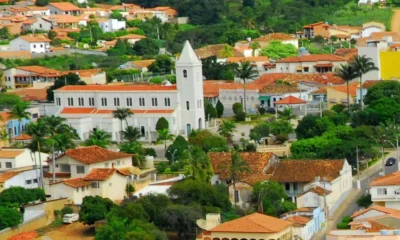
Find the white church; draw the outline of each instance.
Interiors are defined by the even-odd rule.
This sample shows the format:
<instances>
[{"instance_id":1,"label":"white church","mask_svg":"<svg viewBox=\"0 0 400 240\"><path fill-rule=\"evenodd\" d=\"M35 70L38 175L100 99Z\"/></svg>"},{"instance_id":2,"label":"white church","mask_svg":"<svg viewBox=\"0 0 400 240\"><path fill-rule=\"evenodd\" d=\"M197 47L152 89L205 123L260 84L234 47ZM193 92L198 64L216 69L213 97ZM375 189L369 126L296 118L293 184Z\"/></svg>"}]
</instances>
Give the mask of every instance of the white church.
<instances>
[{"instance_id":1,"label":"white church","mask_svg":"<svg viewBox=\"0 0 400 240\"><path fill-rule=\"evenodd\" d=\"M120 139L120 130L121 132L120 120L113 118L112 112L118 108L129 108L135 114L127 119L128 125L136 127L141 131L143 141L155 141L157 134L155 127L157 122L160 117L164 117L168 120L170 132L176 135L188 135L192 130L205 128L205 122L203 98L203 84L202 63L196 55L188 41L187 41L179 58L176 63L176 73L177 85L171 85L68 85L54 91L55 103L57 110L56 115L66 118L69 124L76 129L82 141L87 139L90 133L94 129L101 129L111 133L113 141ZM123 128L127 127L124 121Z\"/></svg>"}]
</instances>

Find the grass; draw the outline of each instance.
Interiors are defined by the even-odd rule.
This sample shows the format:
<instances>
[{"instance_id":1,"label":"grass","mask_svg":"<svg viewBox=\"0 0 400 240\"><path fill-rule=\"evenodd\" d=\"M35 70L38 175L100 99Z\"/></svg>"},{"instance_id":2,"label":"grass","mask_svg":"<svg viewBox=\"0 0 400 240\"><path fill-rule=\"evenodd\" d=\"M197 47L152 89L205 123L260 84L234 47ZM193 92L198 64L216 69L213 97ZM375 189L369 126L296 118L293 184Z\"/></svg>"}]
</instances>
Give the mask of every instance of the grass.
<instances>
[{"instance_id":1,"label":"grass","mask_svg":"<svg viewBox=\"0 0 400 240\"><path fill-rule=\"evenodd\" d=\"M62 220L62 218L59 218L57 219L50 224L46 226L36 230L36 231L40 237L41 236L42 236L48 232L49 232L57 228L58 228L64 224Z\"/></svg>"},{"instance_id":2,"label":"grass","mask_svg":"<svg viewBox=\"0 0 400 240\"><path fill-rule=\"evenodd\" d=\"M197 26L190 24L180 24L179 27L179 31L185 31L195 29Z\"/></svg>"}]
</instances>

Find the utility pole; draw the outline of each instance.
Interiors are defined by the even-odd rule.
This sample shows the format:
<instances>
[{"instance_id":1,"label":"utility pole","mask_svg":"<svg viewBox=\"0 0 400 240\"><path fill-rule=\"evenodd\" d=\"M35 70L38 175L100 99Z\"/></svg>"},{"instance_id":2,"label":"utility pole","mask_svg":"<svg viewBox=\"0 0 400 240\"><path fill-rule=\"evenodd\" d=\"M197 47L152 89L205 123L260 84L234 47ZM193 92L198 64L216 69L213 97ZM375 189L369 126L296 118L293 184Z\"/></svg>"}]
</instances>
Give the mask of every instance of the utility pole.
<instances>
[{"instance_id":1,"label":"utility pole","mask_svg":"<svg viewBox=\"0 0 400 240\"><path fill-rule=\"evenodd\" d=\"M361 189L360 181L359 166L359 150L357 145L356 150L356 157L357 173L357 189Z\"/></svg>"}]
</instances>

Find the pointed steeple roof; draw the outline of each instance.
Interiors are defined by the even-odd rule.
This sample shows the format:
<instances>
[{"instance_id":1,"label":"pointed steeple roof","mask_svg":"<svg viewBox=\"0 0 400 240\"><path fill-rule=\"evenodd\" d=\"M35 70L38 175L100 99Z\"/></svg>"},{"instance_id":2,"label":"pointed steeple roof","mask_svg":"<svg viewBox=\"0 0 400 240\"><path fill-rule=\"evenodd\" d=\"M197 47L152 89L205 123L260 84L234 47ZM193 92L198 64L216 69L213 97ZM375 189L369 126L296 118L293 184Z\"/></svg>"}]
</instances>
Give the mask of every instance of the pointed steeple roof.
<instances>
[{"instance_id":1,"label":"pointed steeple roof","mask_svg":"<svg viewBox=\"0 0 400 240\"><path fill-rule=\"evenodd\" d=\"M201 63L201 61L195 53L189 42L190 41L186 41L184 45L184 47L177 63L185 64L192 63Z\"/></svg>"}]
</instances>

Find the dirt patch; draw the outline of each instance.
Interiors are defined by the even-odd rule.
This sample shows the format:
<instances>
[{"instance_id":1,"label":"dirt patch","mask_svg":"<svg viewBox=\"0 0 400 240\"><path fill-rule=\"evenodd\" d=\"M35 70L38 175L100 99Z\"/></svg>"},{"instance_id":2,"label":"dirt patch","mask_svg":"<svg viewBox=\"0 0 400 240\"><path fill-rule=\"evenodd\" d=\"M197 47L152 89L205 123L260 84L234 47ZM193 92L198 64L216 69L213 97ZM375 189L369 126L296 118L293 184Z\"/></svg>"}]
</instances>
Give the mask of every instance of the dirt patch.
<instances>
[{"instance_id":1,"label":"dirt patch","mask_svg":"<svg viewBox=\"0 0 400 240\"><path fill-rule=\"evenodd\" d=\"M394 10L394 13L392 17L391 24L391 31L394 32L398 33L400 36L400 10Z\"/></svg>"},{"instance_id":2,"label":"dirt patch","mask_svg":"<svg viewBox=\"0 0 400 240\"><path fill-rule=\"evenodd\" d=\"M46 236L53 240L59 240L57 239L68 240L74 240L78 239L83 240L93 240L95 235L95 231L93 226L91 226L85 225L79 222L74 222L76 223L68 224L64 224L61 226L55 229L45 233L44 236Z\"/></svg>"}]
</instances>

